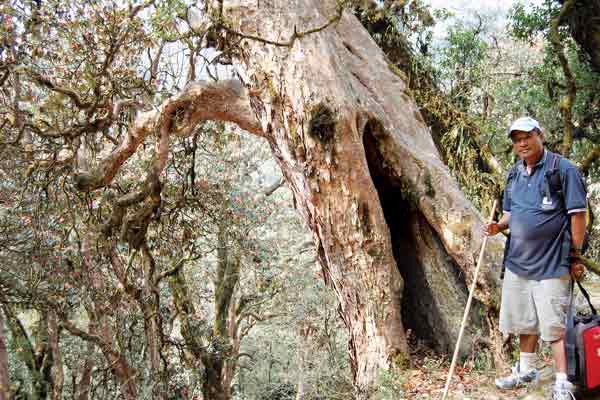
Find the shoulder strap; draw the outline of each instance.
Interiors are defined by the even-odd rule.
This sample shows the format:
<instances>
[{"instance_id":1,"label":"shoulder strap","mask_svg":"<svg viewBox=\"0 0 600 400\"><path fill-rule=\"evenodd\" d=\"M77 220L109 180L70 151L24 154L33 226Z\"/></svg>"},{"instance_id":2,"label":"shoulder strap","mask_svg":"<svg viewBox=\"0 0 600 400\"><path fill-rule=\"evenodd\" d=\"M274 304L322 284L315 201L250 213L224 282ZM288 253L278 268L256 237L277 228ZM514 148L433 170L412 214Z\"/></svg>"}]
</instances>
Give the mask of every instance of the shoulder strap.
<instances>
[{"instance_id":1,"label":"shoulder strap","mask_svg":"<svg viewBox=\"0 0 600 400\"><path fill-rule=\"evenodd\" d=\"M584 296L586 299L591 310L593 315L597 315L597 312L593 305L592 305L590 297L588 293L579 281L577 281L577 284L581 292Z\"/></svg>"},{"instance_id":2,"label":"shoulder strap","mask_svg":"<svg viewBox=\"0 0 600 400\"><path fill-rule=\"evenodd\" d=\"M573 303L574 284L572 279L570 285L570 293L568 309L566 319L566 324L564 344L567 361L567 375L569 380L573 382L577 381L576 371L577 367L576 340L575 323L574 319L575 315Z\"/></svg>"},{"instance_id":3,"label":"shoulder strap","mask_svg":"<svg viewBox=\"0 0 600 400\"><path fill-rule=\"evenodd\" d=\"M514 179L517 173L520 161L517 161L511 168L509 171L507 178L506 185L507 195L509 203L509 205L512 200L512 193L513 189Z\"/></svg>"},{"instance_id":4,"label":"shoulder strap","mask_svg":"<svg viewBox=\"0 0 600 400\"><path fill-rule=\"evenodd\" d=\"M559 154L547 151L547 162L549 166L546 170L545 175L545 181L546 181L544 186L545 194L547 198L552 198L552 193L556 193L560 196L564 195L563 194L562 185L562 181L560 177L559 163L562 156Z\"/></svg>"},{"instance_id":5,"label":"shoulder strap","mask_svg":"<svg viewBox=\"0 0 600 400\"><path fill-rule=\"evenodd\" d=\"M555 171L558 167L560 160L562 157L561 155L553 152L548 151L549 162L550 166L549 170L551 171Z\"/></svg>"}]
</instances>

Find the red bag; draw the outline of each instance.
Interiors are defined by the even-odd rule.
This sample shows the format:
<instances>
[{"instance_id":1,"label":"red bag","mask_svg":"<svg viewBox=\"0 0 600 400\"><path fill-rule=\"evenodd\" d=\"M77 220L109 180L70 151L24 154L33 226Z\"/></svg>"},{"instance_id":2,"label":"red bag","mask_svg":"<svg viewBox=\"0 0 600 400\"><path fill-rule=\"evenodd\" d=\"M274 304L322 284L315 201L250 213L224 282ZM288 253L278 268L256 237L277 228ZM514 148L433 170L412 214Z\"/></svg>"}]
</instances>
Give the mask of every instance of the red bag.
<instances>
[{"instance_id":1,"label":"red bag","mask_svg":"<svg viewBox=\"0 0 600 400\"><path fill-rule=\"evenodd\" d=\"M577 337L579 341L578 347L584 351L580 351L580 363L583 363L582 370L584 370L585 374L583 383L586 390L591 390L600 387L600 325L597 319L585 324L578 324L577 329L578 332Z\"/></svg>"},{"instance_id":2,"label":"red bag","mask_svg":"<svg viewBox=\"0 0 600 400\"><path fill-rule=\"evenodd\" d=\"M574 286L572 281L571 283L570 300L567 314L565 338L565 346L567 362L567 374L570 381L578 385L582 392L594 391L600 388L600 316L598 316L588 294L578 281L577 283L582 293L586 299L592 312L592 315L576 315L574 311L573 298L573 292Z\"/></svg>"}]
</instances>

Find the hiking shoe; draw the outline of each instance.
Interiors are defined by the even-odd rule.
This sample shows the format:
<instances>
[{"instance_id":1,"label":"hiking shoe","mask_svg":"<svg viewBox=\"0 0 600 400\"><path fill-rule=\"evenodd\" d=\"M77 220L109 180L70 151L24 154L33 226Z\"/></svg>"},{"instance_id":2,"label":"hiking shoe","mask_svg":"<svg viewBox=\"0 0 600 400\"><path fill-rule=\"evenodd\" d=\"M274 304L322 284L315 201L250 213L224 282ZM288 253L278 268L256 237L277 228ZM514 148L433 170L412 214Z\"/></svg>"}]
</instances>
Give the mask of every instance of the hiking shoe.
<instances>
[{"instance_id":1,"label":"hiking shoe","mask_svg":"<svg viewBox=\"0 0 600 400\"><path fill-rule=\"evenodd\" d=\"M568 381L561 381L554 384L552 396L552 400L577 400L574 394L575 390L575 385Z\"/></svg>"},{"instance_id":2,"label":"hiking shoe","mask_svg":"<svg viewBox=\"0 0 600 400\"><path fill-rule=\"evenodd\" d=\"M497 378L495 382L496 387L500 389L512 389L522 387L527 385L531 383L536 383L539 378L539 372L537 369L533 369L527 372L528 373L521 374L519 368L519 362L517 362L511 371L511 375L505 377Z\"/></svg>"}]
</instances>

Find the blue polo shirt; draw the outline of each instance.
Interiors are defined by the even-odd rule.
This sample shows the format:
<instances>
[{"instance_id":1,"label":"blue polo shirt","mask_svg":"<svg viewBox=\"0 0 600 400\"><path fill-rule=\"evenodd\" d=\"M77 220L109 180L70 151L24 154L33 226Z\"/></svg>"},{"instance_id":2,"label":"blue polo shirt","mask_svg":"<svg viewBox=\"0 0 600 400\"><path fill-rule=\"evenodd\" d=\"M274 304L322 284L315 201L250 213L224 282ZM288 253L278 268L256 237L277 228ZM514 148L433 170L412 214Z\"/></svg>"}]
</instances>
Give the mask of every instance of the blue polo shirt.
<instances>
[{"instance_id":1,"label":"blue polo shirt","mask_svg":"<svg viewBox=\"0 0 600 400\"><path fill-rule=\"evenodd\" d=\"M535 166L529 175L524 162L518 162L515 176L507 184L504 191L503 211L510 214L509 226L511 235L510 243L506 253L504 265L515 274L529 279L540 280L561 277L569 272L568 255L571 245L570 218L569 214L585 211L587 206L587 195L583 179L577 167L568 160L561 157L557 167L561 180L563 194L551 193L551 198L547 198L545 171L550 167L547 162L548 153L545 149L542 159ZM510 201L507 193L509 186L513 189Z\"/></svg>"}]
</instances>

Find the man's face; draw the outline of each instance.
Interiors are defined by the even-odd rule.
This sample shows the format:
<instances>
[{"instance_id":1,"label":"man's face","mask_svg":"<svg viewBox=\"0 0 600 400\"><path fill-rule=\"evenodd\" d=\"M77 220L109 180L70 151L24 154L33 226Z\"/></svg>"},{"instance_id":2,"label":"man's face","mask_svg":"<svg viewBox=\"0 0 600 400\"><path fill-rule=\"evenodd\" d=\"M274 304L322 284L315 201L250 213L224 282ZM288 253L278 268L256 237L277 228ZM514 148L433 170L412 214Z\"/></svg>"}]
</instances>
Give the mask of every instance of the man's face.
<instances>
[{"instance_id":1,"label":"man's face","mask_svg":"<svg viewBox=\"0 0 600 400\"><path fill-rule=\"evenodd\" d=\"M529 132L521 131L513 131L511 137L514 152L523 160L529 163L538 161L542 155L544 150L543 143L544 138L543 133L533 130Z\"/></svg>"}]
</instances>

